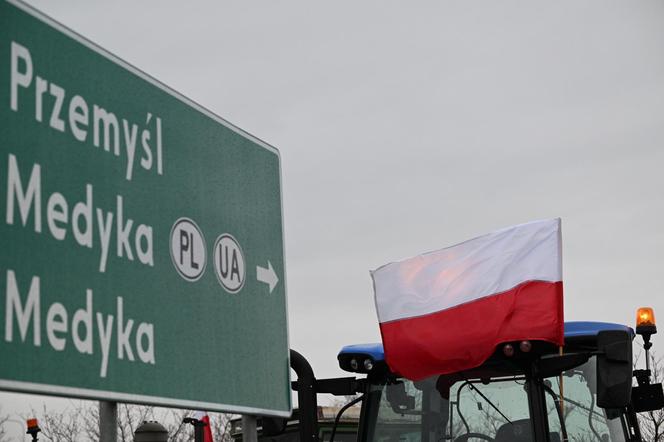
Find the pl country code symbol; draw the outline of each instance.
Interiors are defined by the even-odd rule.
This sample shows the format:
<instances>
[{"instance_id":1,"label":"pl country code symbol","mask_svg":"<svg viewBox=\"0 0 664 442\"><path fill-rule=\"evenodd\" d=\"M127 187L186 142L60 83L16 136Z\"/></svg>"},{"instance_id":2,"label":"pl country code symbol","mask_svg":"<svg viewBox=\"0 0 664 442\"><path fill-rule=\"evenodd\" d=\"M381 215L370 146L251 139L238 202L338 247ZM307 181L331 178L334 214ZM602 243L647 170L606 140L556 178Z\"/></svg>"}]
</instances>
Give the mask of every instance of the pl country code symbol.
<instances>
[{"instance_id":1,"label":"pl country code symbol","mask_svg":"<svg viewBox=\"0 0 664 442\"><path fill-rule=\"evenodd\" d=\"M219 236L215 242L214 246L213 257L215 271L217 278L224 289L230 293L238 293L244 285L246 269L244 255L238 241L231 235L226 233Z\"/></svg>"},{"instance_id":2,"label":"pl country code symbol","mask_svg":"<svg viewBox=\"0 0 664 442\"><path fill-rule=\"evenodd\" d=\"M170 252L172 261L177 271L185 280L193 282L198 280L204 273L206 266L206 258L207 256L204 237L201 230L195 222L188 218L180 218L174 224L171 230L170 241Z\"/></svg>"}]
</instances>

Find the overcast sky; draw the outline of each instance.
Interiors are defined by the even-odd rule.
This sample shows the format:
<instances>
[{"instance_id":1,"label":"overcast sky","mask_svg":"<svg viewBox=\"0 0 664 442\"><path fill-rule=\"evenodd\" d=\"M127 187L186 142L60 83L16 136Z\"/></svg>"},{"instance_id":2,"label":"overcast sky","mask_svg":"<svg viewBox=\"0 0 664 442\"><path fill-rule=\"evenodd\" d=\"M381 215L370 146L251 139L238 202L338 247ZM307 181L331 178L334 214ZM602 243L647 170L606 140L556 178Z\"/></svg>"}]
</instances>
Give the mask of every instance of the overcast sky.
<instances>
[{"instance_id":1,"label":"overcast sky","mask_svg":"<svg viewBox=\"0 0 664 442\"><path fill-rule=\"evenodd\" d=\"M649 304L664 315L664 16L664 1L609 1L519 2L416 2L376 1L294 2L30 1L35 7L281 151L290 345L310 359L317 377L341 376L335 356L343 344L380 341L369 271L386 263L449 245L506 226L542 218L562 217L566 320L600 320L633 324L636 307ZM19 400L15 395L0 395L3 411Z\"/></svg>"}]
</instances>

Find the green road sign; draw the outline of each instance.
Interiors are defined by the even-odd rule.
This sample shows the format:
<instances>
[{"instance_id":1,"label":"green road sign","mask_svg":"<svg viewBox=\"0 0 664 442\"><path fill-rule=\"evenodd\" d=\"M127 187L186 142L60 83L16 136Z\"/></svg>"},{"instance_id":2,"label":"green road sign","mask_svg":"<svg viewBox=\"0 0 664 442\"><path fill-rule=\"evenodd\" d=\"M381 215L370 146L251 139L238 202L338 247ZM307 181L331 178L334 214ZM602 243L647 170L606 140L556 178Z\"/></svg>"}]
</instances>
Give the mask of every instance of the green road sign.
<instances>
[{"instance_id":1,"label":"green road sign","mask_svg":"<svg viewBox=\"0 0 664 442\"><path fill-rule=\"evenodd\" d=\"M0 389L181 407L286 416L291 411L279 154L274 148L244 132L21 3L0 2L0 288L0 334Z\"/></svg>"}]
</instances>

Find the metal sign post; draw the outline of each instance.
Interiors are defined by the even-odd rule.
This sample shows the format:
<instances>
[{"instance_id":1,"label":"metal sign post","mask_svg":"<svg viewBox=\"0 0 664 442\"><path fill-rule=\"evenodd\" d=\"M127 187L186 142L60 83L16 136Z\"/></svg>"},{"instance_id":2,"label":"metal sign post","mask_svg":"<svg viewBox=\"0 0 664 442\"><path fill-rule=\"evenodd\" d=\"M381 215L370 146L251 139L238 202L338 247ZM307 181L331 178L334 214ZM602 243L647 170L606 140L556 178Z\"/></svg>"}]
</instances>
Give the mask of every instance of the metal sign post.
<instances>
[{"instance_id":1,"label":"metal sign post","mask_svg":"<svg viewBox=\"0 0 664 442\"><path fill-rule=\"evenodd\" d=\"M242 430L243 442L257 442L257 418L252 415L242 415Z\"/></svg>"},{"instance_id":2,"label":"metal sign post","mask_svg":"<svg viewBox=\"0 0 664 442\"><path fill-rule=\"evenodd\" d=\"M99 420L100 442L117 442L118 417L117 412L117 403L109 401L99 401Z\"/></svg>"}]
</instances>

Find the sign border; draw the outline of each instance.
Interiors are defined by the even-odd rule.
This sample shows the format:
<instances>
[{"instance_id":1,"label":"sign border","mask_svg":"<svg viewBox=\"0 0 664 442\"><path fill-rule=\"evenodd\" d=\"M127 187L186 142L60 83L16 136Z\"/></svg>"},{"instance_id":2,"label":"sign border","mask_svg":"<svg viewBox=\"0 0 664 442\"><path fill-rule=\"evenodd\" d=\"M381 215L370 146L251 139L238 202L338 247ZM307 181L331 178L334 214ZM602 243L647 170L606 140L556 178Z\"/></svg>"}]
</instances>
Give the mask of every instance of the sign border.
<instances>
[{"instance_id":1,"label":"sign border","mask_svg":"<svg viewBox=\"0 0 664 442\"><path fill-rule=\"evenodd\" d=\"M147 404L165 407L197 409L219 412L228 412L242 414L248 414L266 415L282 417L291 417L292 411L288 412L257 408L253 407L237 406L207 402L184 400L145 395L140 395L74 387L66 387L49 384L2 380L0 378L0 390L10 391L20 393L34 393L94 400L110 400L124 403ZM100 398L100 393L104 394L104 398Z\"/></svg>"},{"instance_id":2,"label":"sign border","mask_svg":"<svg viewBox=\"0 0 664 442\"><path fill-rule=\"evenodd\" d=\"M286 338L288 349L286 357L290 374L290 338L288 318L288 303L286 277L286 250L284 228L281 154L277 148L234 125L205 107L168 86L137 67L122 59L73 30L30 5L20 0L0 0L14 6L33 17L116 64L220 124L246 138L277 156L278 162L283 260L284 301L286 306ZM293 409L292 392L290 388L287 389L288 401L288 410L284 411L280 410L187 400L83 388L0 379L0 390L68 397L74 397L93 400L112 400L123 402L178 408L205 409L212 411L284 417L290 417ZM291 378L289 373L287 383L289 387Z\"/></svg>"}]
</instances>

